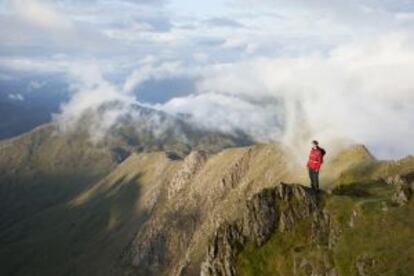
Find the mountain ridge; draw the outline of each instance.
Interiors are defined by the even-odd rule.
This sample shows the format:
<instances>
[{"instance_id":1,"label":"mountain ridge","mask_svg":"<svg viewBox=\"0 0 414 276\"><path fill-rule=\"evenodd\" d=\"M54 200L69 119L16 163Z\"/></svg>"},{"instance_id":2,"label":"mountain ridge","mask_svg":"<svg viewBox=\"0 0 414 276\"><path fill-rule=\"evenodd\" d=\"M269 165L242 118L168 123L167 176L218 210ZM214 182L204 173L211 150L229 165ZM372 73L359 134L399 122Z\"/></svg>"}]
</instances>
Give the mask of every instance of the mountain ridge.
<instances>
[{"instance_id":1,"label":"mountain ridge","mask_svg":"<svg viewBox=\"0 0 414 276\"><path fill-rule=\"evenodd\" d=\"M115 159L109 147L105 144L95 145L88 140L86 134L78 133L77 139L62 140L48 132L46 127L11 142L12 147L8 152L2 149L0 168L3 172L1 184L3 199L4 208L2 216L7 220L5 211L26 212L21 207L14 209L6 204L20 202L11 196L14 189L19 188L31 201L35 191L40 195L50 192L50 198L42 208L34 208L35 204L27 201L27 206L33 208L12 223L4 223L0 228L0 239L6 246L0 252L1 259L8 260L1 268L6 275L38 274L43 275L135 275L196 275L200 273L210 242L219 226L239 220L248 209L244 203L254 195L273 188L276 183L307 183L307 175L302 165L297 163L287 148L281 144L256 144L248 146L206 150L194 148L176 158L165 148L140 151L133 150L122 160ZM368 181L379 181L393 175L414 171L414 158L408 157L399 162L375 160L365 146L355 145L338 152L330 152L321 175L323 187L334 192L352 192ZM44 178L48 172L58 172L62 170L70 175L58 174L54 178ZM7 171L16 164L22 164L21 168L12 172ZM71 187L72 192L59 195L64 187ZM70 153L59 163L62 150ZM240 269L239 259L236 259L235 269ZM34 183L42 190L31 189ZM246 259L243 251L239 257ZM70 173L78 173L78 179ZM386 188L383 193L391 193ZM49 185L55 182L61 185ZM29 146L32 150L26 153Z\"/></svg>"}]
</instances>

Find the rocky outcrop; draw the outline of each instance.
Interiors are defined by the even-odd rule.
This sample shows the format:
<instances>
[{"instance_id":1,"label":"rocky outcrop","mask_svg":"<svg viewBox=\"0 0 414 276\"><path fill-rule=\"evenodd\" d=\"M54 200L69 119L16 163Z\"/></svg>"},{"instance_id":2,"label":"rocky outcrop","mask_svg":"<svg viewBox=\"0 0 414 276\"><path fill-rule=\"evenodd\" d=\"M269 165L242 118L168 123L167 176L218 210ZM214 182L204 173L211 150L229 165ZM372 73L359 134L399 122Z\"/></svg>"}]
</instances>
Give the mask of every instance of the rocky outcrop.
<instances>
[{"instance_id":1,"label":"rocky outcrop","mask_svg":"<svg viewBox=\"0 0 414 276\"><path fill-rule=\"evenodd\" d=\"M397 205L401 206L405 205L409 202L413 195L413 188L414 182L413 175L412 173L407 175L402 175L398 174L390 176L385 179L384 178L384 182L395 187L395 191L392 197L392 201Z\"/></svg>"},{"instance_id":2,"label":"rocky outcrop","mask_svg":"<svg viewBox=\"0 0 414 276\"><path fill-rule=\"evenodd\" d=\"M390 176L383 180L388 184L391 185L398 185L407 184L407 180L403 177L401 175L397 174L397 175Z\"/></svg>"},{"instance_id":3,"label":"rocky outcrop","mask_svg":"<svg viewBox=\"0 0 414 276\"><path fill-rule=\"evenodd\" d=\"M208 154L203 151L193 151L184 159L184 163L182 168L174 175L169 185L168 190L168 199L170 199L182 190L184 189L194 176L202 167L206 162L208 158Z\"/></svg>"},{"instance_id":4,"label":"rocky outcrop","mask_svg":"<svg viewBox=\"0 0 414 276\"><path fill-rule=\"evenodd\" d=\"M306 187L299 185L291 185L282 183L274 188L263 189L263 191L253 196L246 204L246 210L242 218L230 224L224 224L217 229L208 247L206 258L201 267L201 275L206 276L210 275L231 276L236 275L236 271L234 262L237 255L244 247L248 242L252 242L258 246L260 246L264 243L276 232L282 232L291 230L299 221L313 216L318 217L320 212L318 205L317 194L312 190Z\"/></svg>"},{"instance_id":5,"label":"rocky outcrop","mask_svg":"<svg viewBox=\"0 0 414 276\"><path fill-rule=\"evenodd\" d=\"M396 190L392 198L392 201L398 205L402 206L407 204L409 202L413 195L413 190L411 186L406 182L402 182L396 186Z\"/></svg>"},{"instance_id":6,"label":"rocky outcrop","mask_svg":"<svg viewBox=\"0 0 414 276\"><path fill-rule=\"evenodd\" d=\"M254 244L258 249L276 235L283 235L287 232L292 233L296 231L307 238L309 242L292 247L284 257L289 258L291 265L290 272L294 275L308 275L337 276L338 272L335 262L334 253L341 238L359 225L360 216L364 216L359 208L353 209L348 215L349 222L341 221L346 216L338 216L338 210L332 209L332 206L324 206L324 202L329 200L329 195L319 195L309 188L295 184L286 184L282 183L276 187L264 189L252 197L245 203L243 216L232 223L226 223L218 227L211 240L207 249L207 253L201 268L201 276L231 276L238 275L237 267L238 255L249 245ZM401 206L407 204L413 196L413 189L406 177L396 176L387 179L387 183L394 186L396 190L392 200L397 205ZM369 252L363 251L352 260L352 270L357 275L372 275L380 263L378 259L371 256ZM390 190L385 185L384 189Z\"/></svg>"},{"instance_id":7,"label":"rocky outcrop","mask_svg":"<svg viewBox=\"0 0 414 276\"><path fill-rule=\"evenodd\" d=\"M375 268L376 260L370 257L366 254L365 254L358 257L355 264L357 273L358 276L365 276L372 275L372 273L370 271L374 266Z\"/></svg>"},{"instance_id":8,"label":"rocky outcrop","mask_svg":"<svg viewBox=\"0 0 414 276\"><path fill-rule=\"evenodd\" d=\"M249 167L249 163L252 153L252 149L250 148L237 160L235 161L233 165L228 168L223 177L221 180L221 184L223 188L230 188L230 189L234 188L238 185L239 185L241 180L246 173Z\"/></svg>"}]
</instances>

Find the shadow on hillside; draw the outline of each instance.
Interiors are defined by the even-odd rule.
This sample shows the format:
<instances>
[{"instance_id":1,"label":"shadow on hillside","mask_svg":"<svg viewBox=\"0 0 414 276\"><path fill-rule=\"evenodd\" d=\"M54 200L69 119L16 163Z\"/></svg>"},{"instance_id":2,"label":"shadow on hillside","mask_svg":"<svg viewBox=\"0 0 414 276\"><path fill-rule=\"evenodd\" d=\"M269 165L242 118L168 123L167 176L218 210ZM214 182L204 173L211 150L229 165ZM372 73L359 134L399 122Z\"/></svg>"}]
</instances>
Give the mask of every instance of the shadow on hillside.
<instances>
[{"instance_id":1,"label":"shadow on hillside","mask_svg":"<svg viewBox=\"0 0 414 276\"><path fill-rule=\"evenodd\" d=\"M135 234L145 221L148 215L145 211L139 212L135 209L139 199L140 190L139 180L142 175L137 175L125 182L124 178L119 180L109 189L79 206L70 206L63 204L50 208L37 215L20 222L10 230L19 234L9 241L0 249L1 269L1 275L107 275L110 269L130 240L131 236Z\"/></svg>"},{"instance_id":2,"label":"shadow on hillside","mask_svg":"<svg viewBox=\"0 0 414 276\"><path fill-rule=\"evenodd\" d=\"M26 174L15 177L3 175L0 181L0 241L3 232L26 219L29 219L37 214L64 202L88 189L98 179L102 177L101 175L89 175L91 176L58 173L54 174L47 173L38 173L34 174Z\"/></svg>"},{"instance_id":3,"label":"shadow on hillside","mask_svg":"<svg viewBox=\"0 0 414 276\"><path fill-rule=\"evenodd\" d=\"M371 192L369 191L373 188L376 188L380 186L383 186L384 184L380 182L368 182L364 183L356 182L355 183L343 184L341 184L337 186L332 190L332 194L335 195L345 196L356 197L368 197L372 196Z\"/></svg>"},{"instance_id":4,"label":"shadow on hillside","mask_svg":"<svg viewBox=\"0 0 414 276\"><path fill-rule=\"evenodd\" d=\"M410 172L412 173L409 173L405 175L403 175L403 178L409 183L414 182L414 172Z\"/></svg>"}]
</instances>

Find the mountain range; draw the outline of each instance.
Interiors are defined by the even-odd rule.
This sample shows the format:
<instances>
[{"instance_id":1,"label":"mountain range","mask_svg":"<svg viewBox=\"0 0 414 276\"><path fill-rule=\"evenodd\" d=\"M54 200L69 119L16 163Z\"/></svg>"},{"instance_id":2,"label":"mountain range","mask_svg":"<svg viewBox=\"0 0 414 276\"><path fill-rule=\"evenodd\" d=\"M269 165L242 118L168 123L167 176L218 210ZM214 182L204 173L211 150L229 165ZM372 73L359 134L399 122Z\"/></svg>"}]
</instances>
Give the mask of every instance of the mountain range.
<instances>
[{"instance_id":1,"label":"mountain range","mask_svg":"<svg viewBox=\"0 0 414 276\"><path fill-rule=\"evenodd\" d=\"M100 113L86 113L74 129L63 131L57 121L41 126L18 137L0 141L0 275L278 275L409 275L413 273L414 204L411 199L414 176L414 156L396 161L376 160L364 145L352 145L328 153L321 175L324 191L319 194L308 188L307 172L285 145L278 143L258 143L243 133L232 135L199 128L181 118L140 106L133 106L136 116L124 115L97 141L91 139L90 126ZM116 102L100 109L116 108Z\"/></svg>"}]
</instances>

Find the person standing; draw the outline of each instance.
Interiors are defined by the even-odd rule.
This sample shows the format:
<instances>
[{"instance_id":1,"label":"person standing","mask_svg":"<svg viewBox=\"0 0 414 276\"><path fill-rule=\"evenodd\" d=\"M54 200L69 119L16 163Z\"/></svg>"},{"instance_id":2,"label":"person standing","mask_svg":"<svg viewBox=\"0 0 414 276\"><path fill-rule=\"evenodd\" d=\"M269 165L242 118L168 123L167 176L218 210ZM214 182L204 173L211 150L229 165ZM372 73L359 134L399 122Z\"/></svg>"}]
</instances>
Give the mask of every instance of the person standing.
<instances>
[{"instance_id":1,"label":"person standing","mask_svg":"<svg viewBox=\"0 0 414 276\"><path fill-rule=\"evenodd\" d=\"M319 172L323 163L323 159L326 152L323 148L319 147L319 142L315 140L313 141L312 142L312 146L307 164L307 167L309 171L309 175L311 183L311 186L315 191L319 191Z\"/></svg>"}]
</instances>

